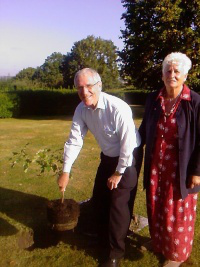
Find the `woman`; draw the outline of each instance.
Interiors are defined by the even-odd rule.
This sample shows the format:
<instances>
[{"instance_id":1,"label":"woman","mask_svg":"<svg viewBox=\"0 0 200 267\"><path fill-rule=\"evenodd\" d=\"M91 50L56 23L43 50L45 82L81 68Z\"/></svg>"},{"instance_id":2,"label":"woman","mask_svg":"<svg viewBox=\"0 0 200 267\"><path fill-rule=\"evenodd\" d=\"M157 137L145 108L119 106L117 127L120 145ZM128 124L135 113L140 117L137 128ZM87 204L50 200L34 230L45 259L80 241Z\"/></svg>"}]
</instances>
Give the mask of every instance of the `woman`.
<instances>
[{"instance_id":1,"label":"woman","mask_svg":"<svg viewBox=\"0 0 200 267\"><path fill-rule=\"evenodd\" d=\"M196 213L197 197L197 193L200 189L200 95L190 90L184 83L186 80L188 72L191 67L191 60L184 54L178 52L170 54L164 59L162 69L162 79L165 86L158 92L154 92L149 95L146 102L145 113L142 123L139 130L142 139L142 143L139 154L141 160L142 156L143 145L146 145L145 151L144 172L144 188L146 188L147 204L147 209L152 248L155 253L162 253L167 260L163 265L167 267L174 266L180 266L182 262L186 261L191 253L194 234L194 228ZM141 166L141 161L138 161L139 167Z\"/></svg>"}]
</instances>

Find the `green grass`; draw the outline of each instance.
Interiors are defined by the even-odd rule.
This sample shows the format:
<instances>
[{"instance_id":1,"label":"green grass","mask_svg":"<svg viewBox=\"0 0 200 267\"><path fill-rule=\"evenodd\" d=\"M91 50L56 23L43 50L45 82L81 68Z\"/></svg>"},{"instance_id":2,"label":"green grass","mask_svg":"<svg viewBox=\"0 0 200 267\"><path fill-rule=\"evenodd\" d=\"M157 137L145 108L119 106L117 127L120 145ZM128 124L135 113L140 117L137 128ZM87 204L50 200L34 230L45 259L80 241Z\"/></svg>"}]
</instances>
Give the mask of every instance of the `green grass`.
<instances>
[{"instance_id":1,"label":"green grass","mask_svg":"<svg viewBox=\"0 0 200 267\"><path fill-rule=\"evenodd\" d=\"M6 119L0 120L0 175L1 179L0 194L0 266L5 267L7 266L34 267L46 266L45 267L83 266L87 267L96 266L103 260L103 256L102 250L94 245L94 240L72 231L61 233L52 233L47 226L46 211L46 203L48 199L56 199L61 197L56 182L56 178L51 172L38 177L35 167L29 169L27 173L24 173L21 165L17 165L11 170L9 159L12 155L12 151L19 151L29 141L28 152L33 155L38 150L44 148L52 148L50 149L62 148L64 143L68 136L71 124L71 118L61 117L56 118ZM99 149L92 135L90 133L86 135L84 146L73 168L73 174L65 193L65 198L72 198L78 201L83 201L91 197L94 179L99 160ZM149 252L142 253L139 249L139 244L147 240L149 236L148 231L148 226L137 234L127 240L127 245L126 256L122 263L123 267L134 266L160 266L162 259L158 259L155 255ZM200 266L200 247L199 243L200 233L200 214L197 209L197 215L195 240L191 257L183 266ZM141 174L134 212L139 215L146 216L145 197L145 193L142 189L142 176ZM28 233L33 231L35 246L31 249L22 249L23 245L20 241L24 234ZM140 124L142 112L141 107L133 107L135 121L137 126Z\"/></svg>"}]
</instances>

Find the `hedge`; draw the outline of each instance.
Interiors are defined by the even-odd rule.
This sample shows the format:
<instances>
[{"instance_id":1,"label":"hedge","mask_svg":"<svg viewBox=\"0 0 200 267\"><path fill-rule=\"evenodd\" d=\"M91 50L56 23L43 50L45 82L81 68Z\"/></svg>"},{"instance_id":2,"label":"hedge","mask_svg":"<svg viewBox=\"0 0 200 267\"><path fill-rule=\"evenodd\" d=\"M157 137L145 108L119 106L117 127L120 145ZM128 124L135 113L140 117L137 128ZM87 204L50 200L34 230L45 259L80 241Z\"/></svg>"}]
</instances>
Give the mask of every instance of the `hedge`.
<instances>
[{"instance_id":1,"label":"hedge","mask_svg":"<svg viewBox=\"0 0 200 267\"><path fill-rule=\"evenodd\" d=\"M110 92L108 91L107 93L114 95L122 99L127 103L130 105L144 105L146 100L146 97L148 93L148 91L116 91Z\"/></svg>"},{"instance_id":2,"label":"hedge","mask_svg":"<svg viewBox=\"0 0 200 267\"><path fill-rule=\"evenodd\" d=\"M75 108L78 104L80 101L79 97L78 97L77 93L73 92L71 93L67 93L59 91L53 91L42 90L38 91L19 91L18 94L21 103L20 108L20 117L27 116L41 116L64 115L72 115L74 112Z\"/></svg>"},{"instance_id":3,"label":"hedge","mask_svg":"<svg viewBox=\"0 0 200 267\"><path fill-rule=\"evenodd\" d=\"M79 104L80 100L76 91L62 90L52 90L54 91L46 90L24 90L22 91L8 92L0 94L0 118L12 117L41 116L72 115L74 112L77 105ZM139 104L141 105L145 103L146 93L142 92L129 92L119 91L111 92L107 91L111 94L121 98L125 100L129 104Z\"/></svg>"}]
</instances>

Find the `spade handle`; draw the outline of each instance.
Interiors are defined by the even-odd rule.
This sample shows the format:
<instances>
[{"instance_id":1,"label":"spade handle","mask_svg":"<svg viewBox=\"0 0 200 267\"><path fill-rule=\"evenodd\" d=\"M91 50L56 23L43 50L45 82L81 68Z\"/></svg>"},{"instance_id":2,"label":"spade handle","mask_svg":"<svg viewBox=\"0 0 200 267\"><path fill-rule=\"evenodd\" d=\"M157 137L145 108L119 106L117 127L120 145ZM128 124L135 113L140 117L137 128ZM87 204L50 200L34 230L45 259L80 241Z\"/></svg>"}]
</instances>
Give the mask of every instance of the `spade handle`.
<instances>
[{"instance_id":1,"label":"spade handle","mask_svg":"<svg viewBox=\"0 0 200 267\"><path fill-rule=\"evenodd\" d=\"M66 191L62 191L62 194L61 203L65 202L64 201L64 192Z\"/></svg>"}]
</instances>

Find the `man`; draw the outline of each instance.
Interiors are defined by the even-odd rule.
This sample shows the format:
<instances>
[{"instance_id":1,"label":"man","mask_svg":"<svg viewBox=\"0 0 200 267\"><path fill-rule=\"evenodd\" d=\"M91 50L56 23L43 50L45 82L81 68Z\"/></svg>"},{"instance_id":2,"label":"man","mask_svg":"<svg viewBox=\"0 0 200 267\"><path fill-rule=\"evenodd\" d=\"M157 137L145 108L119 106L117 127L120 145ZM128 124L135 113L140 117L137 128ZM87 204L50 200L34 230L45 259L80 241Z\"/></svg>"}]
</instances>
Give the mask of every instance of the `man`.
<instances>
[{"instance_id":1,"label":"man","mask_svg":"<svg viewBox=\"0 0 200 267\"><path fill-rule=\"evenodd\" d=\"M63 173L58 179L58 183L60 191L64 191L68 183L70 170L82 147L84 137L89 129L92 133L97 141L101 149L101 161L96 175L92 199L94 206L94 210L98 211L97 215L99 224L104 230L108 229L109 249L109 260L102 266L118 266L120 259L124 256L125 246L125 240L130 222L137 185L137 177L134 163L133 152L134 148L140 145L140 138L133 122L131 109L125 102L118 98L101 92L102 86L101 78L95 70L88 68L84 68L76 73L74 80L75 87L77 88L79 96L82 102L76 108L69 138L64 147L64 160Z\"/></svg>"}]
</instances>

